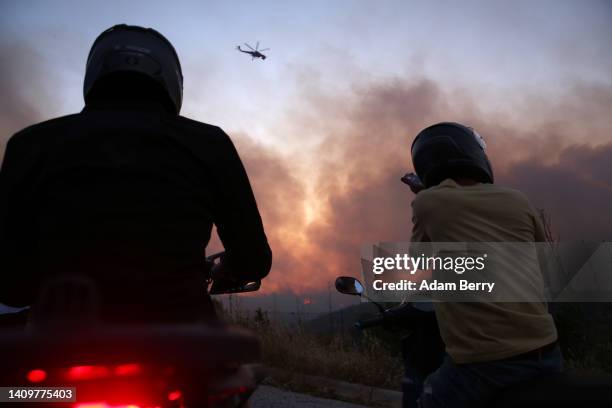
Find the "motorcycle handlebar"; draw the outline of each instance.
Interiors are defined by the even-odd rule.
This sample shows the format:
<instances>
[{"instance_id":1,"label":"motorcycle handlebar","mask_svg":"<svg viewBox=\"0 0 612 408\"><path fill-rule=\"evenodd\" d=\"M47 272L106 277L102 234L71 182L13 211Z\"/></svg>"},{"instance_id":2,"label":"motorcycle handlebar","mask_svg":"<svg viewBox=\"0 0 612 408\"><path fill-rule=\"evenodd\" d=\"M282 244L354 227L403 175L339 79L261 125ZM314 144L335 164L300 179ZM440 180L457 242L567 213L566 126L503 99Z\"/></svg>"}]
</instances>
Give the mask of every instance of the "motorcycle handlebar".
<instances>
[{"instance_id":1,"label":"motorcycle handlebar","mask_svg":"<svg viewBox=\"0 0 612 408\"><path fill-rule=\"evenodd\" d=\"M261 285L261 280L251 281L240 281L229 279L223 276L223 271L215 273L215 268L222 267L223 261L224 263L225 251L216 253L205 258L206 270L206 279L210 286L207 292L211 295L239 293L258 291Z\"/></svg>"}]
</instances>

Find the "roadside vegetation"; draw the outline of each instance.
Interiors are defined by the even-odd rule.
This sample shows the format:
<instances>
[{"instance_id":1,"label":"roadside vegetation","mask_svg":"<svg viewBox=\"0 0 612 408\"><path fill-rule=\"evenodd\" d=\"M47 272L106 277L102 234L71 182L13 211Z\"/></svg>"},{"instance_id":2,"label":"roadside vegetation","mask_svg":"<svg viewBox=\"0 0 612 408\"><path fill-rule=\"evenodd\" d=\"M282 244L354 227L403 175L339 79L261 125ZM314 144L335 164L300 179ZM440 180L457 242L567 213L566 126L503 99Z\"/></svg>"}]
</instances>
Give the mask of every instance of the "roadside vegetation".
<instances>
[{"instance_id":1,"label":"roadside vegetation","mask_svg":"<svg viewBox=\"0 0 612 408\"><path fill-rule=\"evenodd\" d=\"M400 342L403 333L386 331L382 329L367 330L357 337L353 332L339 330L332 334L312 334L300 320L292 325L272 321L266 311L258 309L254 312L233 308L231 315L218 303L217 307L224 320L256 332L261 342L264 362L270 368L277 369L274 376L278 386L308 392L295 374L318 376L353 383L399 391L403 372ZM552 308L559 334L559 340L565 360L566 367L581 372L612 373L612 338L610 334L610 323L612 319L612 304L556 303Z\"/></svg>"},{"instance_id":2,"label":"roadside vegetation","mask_svg":"<svg viewBox=\"0 0 612 408\"><path fill-rule=\"evenodd\" d=\"M578 371L598 373L604 372L612 374L612 303L559 303L552 306L559 336L559 340L565 361L566 367Z\"/></svg>"},{"instance_id":3,"label":"roadside vegetation","mask_svg":"<svg viewBox=\"0 0 612 408\"><path fill-rule=\"evenodd\" d=\"M231 315L217 304L218 308L226 321L245 327L257 333L262 345L263 361L266 365L285 373L278 379L287 383L296 380L289 374L296 373L324 377L347 382L382 388L399 390L403 369L400 353L376 335L366 333L357 340L347 333L335 333L331 335L315 335L306 330L302 324L289 325L279 322L272 322L265 311L258 309L253 313L234 309Z\"/></svg>"}]
</instances>

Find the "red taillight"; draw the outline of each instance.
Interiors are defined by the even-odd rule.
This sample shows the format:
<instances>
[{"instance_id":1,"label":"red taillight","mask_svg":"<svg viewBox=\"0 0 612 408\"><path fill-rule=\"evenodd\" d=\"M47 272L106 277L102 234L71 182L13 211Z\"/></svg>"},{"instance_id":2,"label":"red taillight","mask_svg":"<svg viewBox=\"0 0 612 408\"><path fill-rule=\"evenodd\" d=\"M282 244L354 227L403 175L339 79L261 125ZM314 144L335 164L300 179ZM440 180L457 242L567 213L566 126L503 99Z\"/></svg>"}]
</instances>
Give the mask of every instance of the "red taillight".
<instances>
[{"instance_id":1,"label":"red taillight","mask_svg":"<svg viewBox=\"0 0 612 408\"><path fill-rule=\"evenodd\" d=\"M41 382L45 380L47 378L47 374L44 370L40 369L33 369L35 370L30 370L27 374L27 378L29 382L36 383Z\"/></svg>"},{"instance_id":2,"label":"red taillight","mask_svg":"<svg viewBox=\"0 0 612 408\"><path fill-rule=\"evenodd\" d=\"M114 374L117 376L131 376L140 374L142 371L140 364L123 364L115 367Z\"/></svg>"},{"instance_id":3,"label":"red taillight","mask_svg":"<svg viewBox=\"0 0 612 408\"><path fill-rule=\"evenodd\" d=\"M108 367L104 366L92 365L85 366L76 366L69 368L66 374L67 379L75 381L82 380L88 380L104 378L109 377L111 373Z\"/></svg>"},{"instance_id":4,"label":"red taillight","mask_svg":"<svg viewBox=\"0 0 612 408\"><path fill-rule=\"evenodd\" d=\"M79 403L74 406L74 408L141 408L140 405L130 404L124 405L126 404L120 405L112 405L107 403L101 402L95 402L93 403Z\"/></svg>"},{"instance_id":5,"label":"red taillight","mask_svg":"<svg viewBox=\"0 0 612 408\"><path fill-rule=\"evenodd\" d=\"M95 365L73 366L68 369L65 375L66 379L74 381L85 380L90 380L106 378L114 376L135 376L141 374L143 370L140 364L131 363L129 364L123 364L116 366L113 368L102 365Z\"/></svg>"},{"instance_id":6,"label":"red taillight","mask_svg":"<svg viewBox=\"0 0 612 408\"><path fill-rule=\"evenodd\" d=\"M182 395L181 391L177 390L173 391L168 394L168 400L171 401L176 401L180 399Z\"/></svg>"}]
</instances>

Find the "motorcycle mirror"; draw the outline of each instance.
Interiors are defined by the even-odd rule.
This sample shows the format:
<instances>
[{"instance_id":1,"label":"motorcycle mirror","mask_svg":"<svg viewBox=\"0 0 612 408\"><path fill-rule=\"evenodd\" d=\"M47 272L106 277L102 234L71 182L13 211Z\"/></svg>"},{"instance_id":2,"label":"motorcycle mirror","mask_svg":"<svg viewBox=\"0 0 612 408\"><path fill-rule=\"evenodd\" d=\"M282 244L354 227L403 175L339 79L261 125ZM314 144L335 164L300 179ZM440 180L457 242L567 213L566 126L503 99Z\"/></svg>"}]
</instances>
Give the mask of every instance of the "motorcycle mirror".
<instances>
[{"instance_id":1,"label":"motorcycle mirror","mask_svg":"<svg viewBox=\"0 0 612 408\"><path fill-rule=\"evenodd\" d=\"M239 286L229 287L218 290L215 290L214 285L211 288L210 294L231 294L240 293L253 292L259 290L261 286L261 281L257 281L249 282Z\"/></svg>"},{"instance_id":2,"label":"motorcycle mirror","mask_svg":"<svg viewBox=\"0 0 612 408\"><path fill-rule=\"evenodd\" d=\"M259 281L250 282L246 284L240 288L240 292L251 292L259 290L261 286L261 281L257 280Z\"/></svg>"},{"instance_id":3,"label":"motorcycle mirror","mask_svg":"<svg viewBox=\"0 0 612 408\"><path fill-rule=\"evenodd\" d=\"M346 294L360 296L363 294L364 290L363 286L359 280L355 278L351 277L345 277L341 276L336 279L335 284L336 290L341 293Z\"/></svg>"}]
</instances>

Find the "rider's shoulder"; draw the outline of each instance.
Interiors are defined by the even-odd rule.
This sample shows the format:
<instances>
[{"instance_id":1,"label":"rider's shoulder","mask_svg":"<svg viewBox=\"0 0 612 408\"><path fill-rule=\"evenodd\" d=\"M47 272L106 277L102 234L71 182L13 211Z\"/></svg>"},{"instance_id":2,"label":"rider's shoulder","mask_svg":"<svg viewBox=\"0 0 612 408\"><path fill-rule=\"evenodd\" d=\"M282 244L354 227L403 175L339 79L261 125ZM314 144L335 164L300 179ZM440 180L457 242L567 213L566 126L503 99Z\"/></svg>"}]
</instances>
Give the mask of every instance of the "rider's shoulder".
<instances>
[{"instance_id":1,"label":"rider's shoulder","mask_svg":"<svg viewBox=\"0 0 612 408\"><path fill-rule=\"evenodd\" d=\"M496 184L486 183L479 183L475 185L464 187L460 185L452 179L446 179L437 185L423 190L417 194L414 201L414 205L429 205L436 202L442 202L447 204L448 202L463 196L468 197L474 195L483 199L487 198L520 204L529 205L529 200L523 192L512 188Z\"/></svg>"},{"instance_id":2,"label":"rider's shoulder","mask_svg":"<svg viewBox=\"0 0 612 408\"><path fill-rule=\"evenodd\" d=\"M437 185L427 188L419 192L414 199L414 203L417 204L427 202L441 198L445 196L449 191L449 189L455 189L461 187L451 179L446 179Z\"/></svg>"},{"instance_id":3,"label":"rider's shoulder","mask_svg":"<svg viewBox=\"0 0 612 408\"><path fill-rule=\"evenodd\" d=\"M233 151L234 149L232 140L220 127L181 116L175 116L172 121L173 133L195 148L207 150L212 149L226 151Z\"/></svg>"},{"instance_id":4,"label":"rider's shoulder","mask_svg":"<svg viewBox=\"0 0 612 408\"><path fill-rule=\"evenodd\" d=\"M177 125L183 128L187 131L190 131L194 133L200 134L204 133L212 137L228 138L227 134L218 126L202 122L182 116L177 116L176 121Z\"/></svg>"},{"instance_id":5,"label":"rider's shoulder","mask_svg":"<svg viewBox=\"0 0 612 408\"><path fill-rule=\"evenodd\" d=\"M526 194L519 190L504 186L497 186L499 194L499 201L502 201L517 208L527 209L529 211L533 212L535 207L533 207L531 201Z\"/></svg>"},{"instance_id":6,"label":"rider's shoulder","mask_svg":"<svg viewBox=\"0 0 612 408\"><path fill-rule=\"evenodd\" d=\"M9 142L14 143L25 143L36 139L40 137L49 137L53 130L64 126L79 119L79 114L72 114L50 119L28 126L17 132L9 139Z\"/></svg>"}]
</instances>

